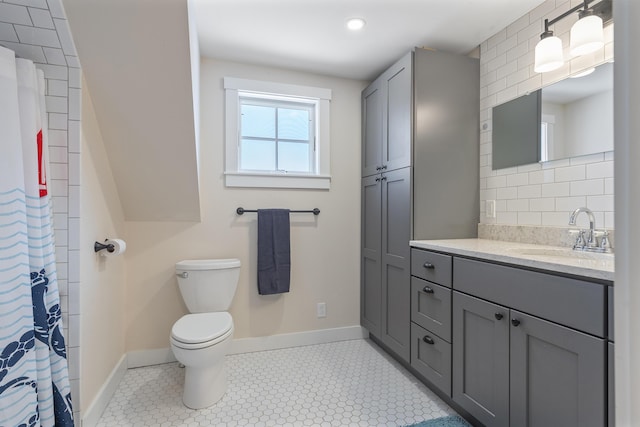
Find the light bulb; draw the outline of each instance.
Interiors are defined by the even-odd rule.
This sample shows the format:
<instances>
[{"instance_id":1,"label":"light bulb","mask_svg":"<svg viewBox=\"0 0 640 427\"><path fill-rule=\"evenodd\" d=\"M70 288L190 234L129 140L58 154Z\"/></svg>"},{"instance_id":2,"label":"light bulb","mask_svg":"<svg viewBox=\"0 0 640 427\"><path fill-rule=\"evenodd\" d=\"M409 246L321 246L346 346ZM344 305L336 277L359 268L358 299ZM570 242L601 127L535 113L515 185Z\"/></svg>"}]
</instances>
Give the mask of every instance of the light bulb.
<instances>
[{"instance_id":1,"label":"light bulb","mask_svg":"<svg viewBox=\"0 0 640 427\"><path fill-rule=\"evenodd\" d=\"M603 20L598 16L594 15L588 15L578 20L572 27L570 33L570 52L572 56L579 56L594 52L604 46Z\"/></svg>"}]
</instances>

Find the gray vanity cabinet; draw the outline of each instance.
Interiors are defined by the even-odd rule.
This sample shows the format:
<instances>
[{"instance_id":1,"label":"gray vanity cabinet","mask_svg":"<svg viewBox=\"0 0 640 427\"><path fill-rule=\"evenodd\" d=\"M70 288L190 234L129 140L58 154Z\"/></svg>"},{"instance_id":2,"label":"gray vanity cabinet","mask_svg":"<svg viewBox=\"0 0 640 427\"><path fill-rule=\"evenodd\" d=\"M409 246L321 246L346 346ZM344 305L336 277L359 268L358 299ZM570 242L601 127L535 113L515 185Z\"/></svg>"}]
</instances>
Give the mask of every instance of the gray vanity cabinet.
<instances>
[{"instance_id":1,"label":"gray vanity cabinet","mask_svg":"<svg viewBox=\"0 0 640 427\"><path fill-rule=\"evenodd\" d=\"M479 65L478 59L449 53L415 49L385 71L362 92L362 237L361 272L361 324L390 351L406 362L410 362L411 332L410 240L415 238L476 237L478 214L477 205L478 191Z\"/></svg>"},{"instance_id":2,"label":"gray vanity cabinet","mask_svg":"<svg viewBox=\"0 0 640 427\"><path fill-rule=\"evenodd\" d=\"M605 425L606 380L605 363L605 340L598 338L513 310L511 314L510 353L510 426L527 426L600 427Z\"/></svg>"},{"instance_id":3,"label":"gray vanity cabinet","mask_svg":"<svg viewBox=\"0 0 640 427\"><path fill-rule=\"evenodd\" d=\"M410 166L411 162L412 74L412 62L413 52L410 52L386 71L364 90L362 94L363 134L362 161L362 177L376 174L382 171L389 171Z\"/></svg>"},{"instance_id":4,"label":"gray vanity cabinet","mask_svg":"<svg viewBox=\"0 0 640 427\"><path fill-rule=\"evenodd\" d=\"M453 292L453 374L453 400L485 425L498 427L509 426L509 309L459 292Z\"/></svg>"},{"instance_id":5,"label":"gray vanity cabinet","mask_svg":"<svg viewBox=\"0 0 640 427\"><path fill-rule=\"evenodd\" d=\"M607 379L606 364L607 309L605 285L571 278L454 256L453 263L453 400L487 426L606 426Z\"/></svg>"},{"instance_id":6,"label":"gray vanity cabinet","mask_svg":"<svg viewBox=\"0 0 640 427\"><path fill-rule=\"evenodd\" d=\"M362 272L361 319L362 325L366 328L399 356L408 361L410 356L410 331L409 327L410 309L410 248L408 243L410 239L411 203L411 168L404 168L383 173L382 175L363 178L362 197L363 212L362 253Z\"/></svg>"}]
</instances>

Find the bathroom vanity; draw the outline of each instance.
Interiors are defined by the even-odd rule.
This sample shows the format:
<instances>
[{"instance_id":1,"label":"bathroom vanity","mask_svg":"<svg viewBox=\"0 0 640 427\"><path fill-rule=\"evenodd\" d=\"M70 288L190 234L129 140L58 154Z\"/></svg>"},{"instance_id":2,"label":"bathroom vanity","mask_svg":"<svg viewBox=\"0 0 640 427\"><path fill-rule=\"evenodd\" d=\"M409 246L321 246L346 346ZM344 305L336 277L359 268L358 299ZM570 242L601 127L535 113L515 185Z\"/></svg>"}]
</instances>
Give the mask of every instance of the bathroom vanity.
<instances>
[{"instance_id":1,"label":"bathroom vanity","mask_svg":"<svg viewBox=\"0 0 640 427\"><path fill-rule=\"evenodd\" d=\"M613 255L576 252L572 249L480 239L411 241L411 353L410 366L434 388L486 426L525 426L529 425L598 426L613 425L613 350L612 315Z\"/></svg>"}]
</instances>

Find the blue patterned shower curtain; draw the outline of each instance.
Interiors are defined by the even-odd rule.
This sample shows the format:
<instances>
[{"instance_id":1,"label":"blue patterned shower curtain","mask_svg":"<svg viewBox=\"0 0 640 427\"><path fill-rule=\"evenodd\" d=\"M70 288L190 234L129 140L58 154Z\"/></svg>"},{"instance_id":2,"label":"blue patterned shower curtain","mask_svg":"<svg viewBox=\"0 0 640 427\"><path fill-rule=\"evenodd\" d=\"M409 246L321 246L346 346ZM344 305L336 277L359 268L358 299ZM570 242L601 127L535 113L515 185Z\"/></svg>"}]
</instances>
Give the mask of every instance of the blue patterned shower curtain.
<instances>
[{"instance_id":1,"label":"blue patterned shower curtain","mask_svg":"<svg viewBox=\"0 0 640 427\"><path fill-rule=\"evenodd\" d=\"M44 78L31 61L15 58L14 52L0 46L0 426L74 426L65 344L62 332L61 313L56 272L54 239L50 203L47 186L47 171L46 116L44 112Z\"/></svg>"}]
</instances>

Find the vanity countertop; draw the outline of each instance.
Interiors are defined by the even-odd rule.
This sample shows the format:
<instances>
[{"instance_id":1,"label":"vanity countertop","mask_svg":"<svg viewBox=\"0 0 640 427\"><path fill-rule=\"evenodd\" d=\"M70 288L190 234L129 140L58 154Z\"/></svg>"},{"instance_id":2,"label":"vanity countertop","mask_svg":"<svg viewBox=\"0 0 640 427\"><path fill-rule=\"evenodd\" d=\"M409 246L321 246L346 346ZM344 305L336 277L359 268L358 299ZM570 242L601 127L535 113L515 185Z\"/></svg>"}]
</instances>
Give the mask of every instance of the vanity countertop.
<instances>
[{"instance_id":1,"label":"vanity countertop","mask_svg":"<svg viewBox=\"0 0 640 427\"><path fill-rule=\"evenodd\" d=\"M570 248L483 239L472 238L470 239L419 240L410 241L410 246L423 249L445 252L453 254L506 263L521 266L597 279L614 282L614 254L606 254L589 252L575 251Z\"/></svg>"}]
</instances>

